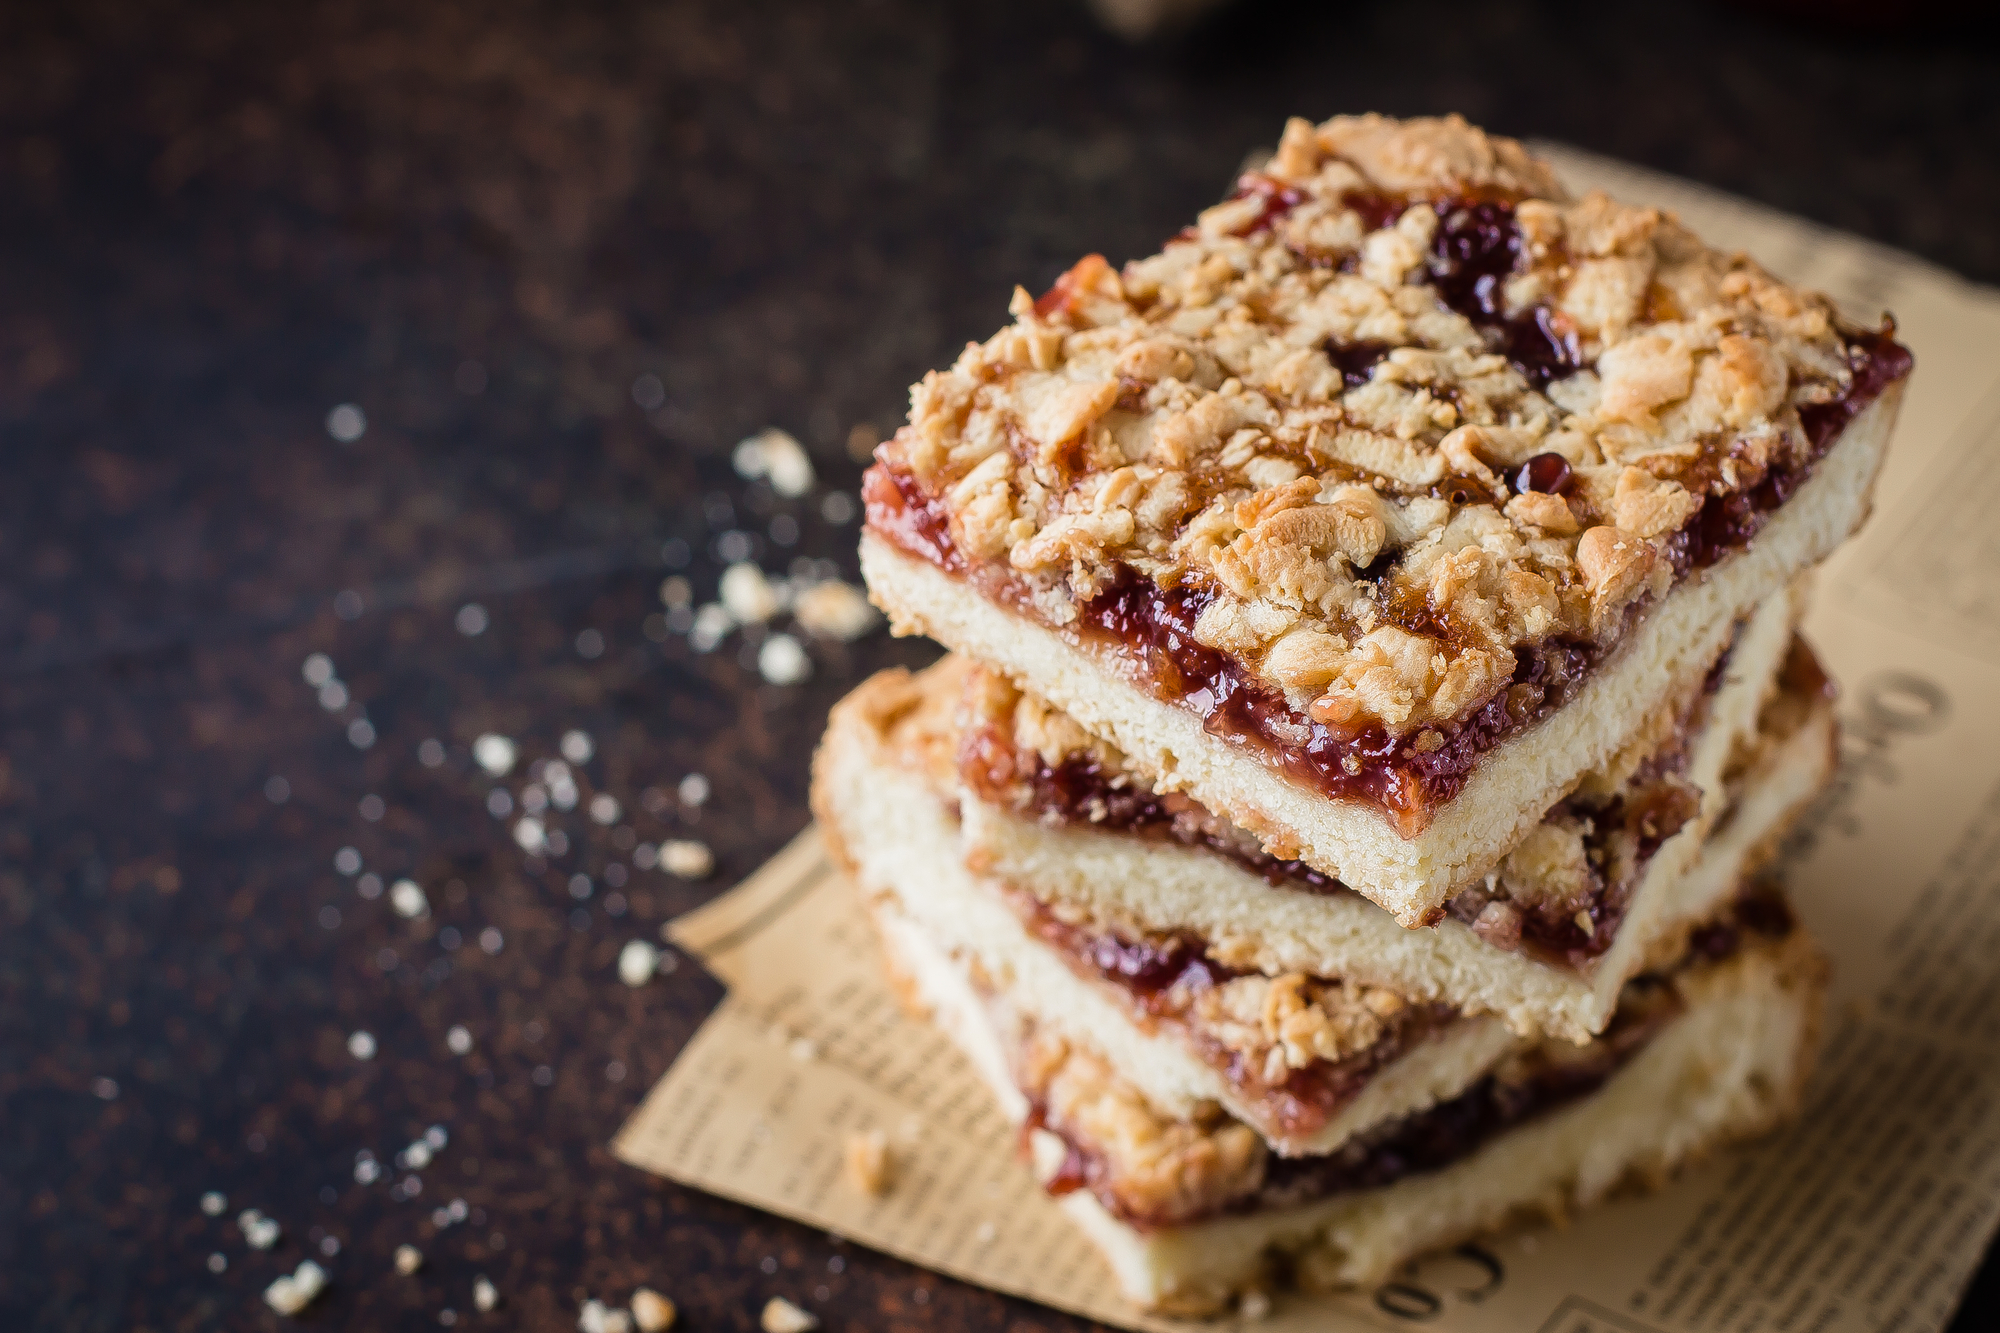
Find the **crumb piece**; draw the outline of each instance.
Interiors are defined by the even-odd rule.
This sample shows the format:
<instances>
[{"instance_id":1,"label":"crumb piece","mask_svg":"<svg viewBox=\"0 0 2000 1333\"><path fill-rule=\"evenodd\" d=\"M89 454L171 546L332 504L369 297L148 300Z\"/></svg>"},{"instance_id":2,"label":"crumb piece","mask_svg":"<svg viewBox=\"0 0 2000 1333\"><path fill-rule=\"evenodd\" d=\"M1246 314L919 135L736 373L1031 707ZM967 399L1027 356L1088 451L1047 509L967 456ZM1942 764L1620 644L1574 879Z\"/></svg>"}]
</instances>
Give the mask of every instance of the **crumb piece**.
<instances>
[{"instance_id":1,"label":"crumb piece","mask_svg":"<svg viewBox=\"0 0 2000 1333\"><path fill-rule=\"evenodd\" d=\"M893 1180L893 1167L887 1135L878 1129L849 1133L845 1145L845 1164L849 1178L857 1188L869 1196L878 1197L886 1193Z\"/></svg>"},{"instance_id":2,"label":"crumb piece","mask_svg":"<svg viewBox=\"0 0 2000 1333\"><path fill-rule=\"evenodd\" d=\"M493 1283L484 1275L480 1275L475 1280L473 1287L473 1302L476 1309L482 1313L490 1312L496 1308L500 1302L499 1293Z\"/></svg>"},{"instance_id":3,"label":"crumb piece","mask_svg":"<svg viewBox=\"0 0 2000 1333\"><path fill-rule=\"evenodd\" d=\"M834 579L814 585L799 596L793 612L801 625L812 634L845 642L856 640L875 628L883 619L859 588L840 580Z\"/></svg>"},{"instance_id":4,"label":"crumb piece","mask_svg":"<svg viewBox=\"0 0 2000 1333\"><path fill-rule=\"evenodd\" d=\"M808 1333L819 1326L818 1318L781 1297L772 1297L761 1312L760 1326L765 1333Z\"/></svg>"},{"instance_id":5,"label":"crumb piece","mask_svg":"<svg viewBox=\"0 0 2000 1333\"><path fill-rule=\"evenodd\" d=\"M413 1275L422 1269L424 1262L424 1255L414 1246L407 1243L398 1246L394 1253L394 1265L397 1272L405 1276Z\"/></svg>"},{"instance_id":6,"label":"crumb piece","mask_svg":"<svg viewBox=\"0 0 2000 1333\"><path fill-rule=\"evenodd\" d=\"M415 919L428 915L429 911L428 899L423 889L414 881L406 878L397 880L390 888L391 905L396 912L407 919Z\"/></svg>"},{"instance_id":7,"label":"crumb piece","mask_svg":"<svg viewBox=\"0 0 2000 1333\"><path fill-rule=\"evenodd\" d=\"M735 623L730 614L724 607L716 603L708 603L697 609L689 635L690 646L698 652L704 653L714 650L733 628Z\"/></svg>"},{"instance_id":8,"label":"crumb piece","mask_svg":"<svg viewBox=\"0 0 2000 1333\"><path fill-rule=\"evenodd\" d=\"M267 1217L259 1210L252 1208L239 1213L238 1225L251 1249L270 1250L282 1235L282 1229L276 1221Z\"/></svg>"},{"instance_id":9,"label":"crumb piece","mask_svg":"<svg viewBox=\"0 0 2000 1333\"><path fill-rule=\"evenodd\" d=\"M662 844L659 850L659 864L674 875L684 879L697 879L706 877L714 868L714 856L710 849L700 841L684 840L671 840Z\"/></svg>"},{"instance_id":10,"label":"crumb piece","mask_svg":"<svg viewBox=\"0 0 2000 1333\"><path fill-rule=\"evenodd\" d=\"M358 1030L351 1034L347 1042L347 1049L353 1058L363 1061L372 1060L378 1049L378 1043L371 1033L364 1030Z\"/></svg>"},{"instance_id":11,"label":"crumb piece","mask_svg":"<svg viewBox=\"0 0 2000 1333\"><path fill-rule=\"evenodd\" d=\"M789 686L801 683L810 677L812 669L810 659L796 638L788 634L776 634L767 639L759 649L757 661L759 671L766 681L774 685Z\"/></svg>"},{"instance_id":12,"label":"crumb piece","mask_svg":"<svg viewBox=\"0 0 2000 1333\"><path fill-rule=\"evenodd\" d=\"M781 599L761 569L753 562L741 561L727 567L720 580L719 595L721 604L734 621L743 624L767 621L781 609Z\"/></svg>"},{"instance_id":13,"label":"crumb piece","mask_svg":"<svg viewBox=\"0 0 2000 1333\"><path fill-rule=\"evenodd\" d=\"M732 453L732 464L738 475L747 480L765 479L780 496L793 499L804 496L814 487L815 473L809 457L795 437L777 427L770 427L738 443Z\"/></svg>"},{"instance_id":14,"label":"crumb piece","mask_svg":"<svg viewBox=\"0 0 2000 1333\"><path fill-rule=\"evenodd\" d=\"M1272 1301L1266 1293L1260 1290L1252 1289L1243 1294L1239 1302L1239 1312L1244 1319L1253 1320L1261 1320L1268 1317L1272 1310Z\"/></svg>"},{"instance_id":15,"label":"crumb piece","mask_svg":"<svg viewBox=\"0 0 2000 1333\"><path fill-rule=\"evenodd\" d=\"M677 1317L677 1309L672 1301L649 1288L641 1287L634 1292L631 1302L631 1312L639 1333L664 1333L673 1326Z\"/></svg>"},{"instance_id":16,"label":"crumb piece","mask_svg":"<svg viewBox=\"0 0 2000 1333\"><path fill-rule=\"evenodd\" d=\"M226 1210L227 1204L226 1196L217 1191L208 1191L201 1196L200 1205L201 1209L204 1214L211 1217L219 1216Z\"/></svg>"},{"instance_id":17,"label":"crumb piece","mask_svg":"<svg viewBox=\"0 0 2000 1333\"><path fill-rule=\"evenodd\" d=\"M657 968L659 953L657 947L642 939L635 939L628 942L620 952L617 966L620 979L628 986L637 988L644 985L652 979Z\"/></svg>"},{"instance_id":18,"label":"crumb piece","mask_svg":"<svg viewBox=\"0 0 2000 1333\"><path fill-rule=\"evenodd\" d=\"M496 734L488 733L478 737L473 744L473 757L480 767L493 777L501 777L511 770L517 759L516 745L508 738Z\"/></svg>"},{"instance_id":19,"label":"crumb piece","mask_svg":"<svg viewBox=\"0 0 2000 1333\"><path fill-rule=\"evenodd\" d=\"M562 736L559 745L559 749L564 758L574 764L588 763L594 753L594 743L589 734L579 729L571 729Z\"/></svg>"},{"instance_id":20,"label":"crumb piece","mask_svg":"<svg viewBox=\"0 0 2000 1333\"><path fill-rule=\"evenodd\" d=\"M632 1326L631 1317L626 1310L608 1306L603 1302L594 1298L585 1302L580 1311L577 1327L580 1333L631 1333Z\"/></svg>"},{"instance_id":21,"label":"crumb piece","mask_svg":"<svg viewBox=\"0 0 2000 1333\"><path fill-rule=\"evenodd\" d=\"M294 1273L280 1276L267 1287L264 1293L264 1300L274 1311L287 1316L296 1315L306 1308L324 1289L327 1283L327 1274L315 1261L305 1260L299 1264Z\"/></svg>"}]
</instances>

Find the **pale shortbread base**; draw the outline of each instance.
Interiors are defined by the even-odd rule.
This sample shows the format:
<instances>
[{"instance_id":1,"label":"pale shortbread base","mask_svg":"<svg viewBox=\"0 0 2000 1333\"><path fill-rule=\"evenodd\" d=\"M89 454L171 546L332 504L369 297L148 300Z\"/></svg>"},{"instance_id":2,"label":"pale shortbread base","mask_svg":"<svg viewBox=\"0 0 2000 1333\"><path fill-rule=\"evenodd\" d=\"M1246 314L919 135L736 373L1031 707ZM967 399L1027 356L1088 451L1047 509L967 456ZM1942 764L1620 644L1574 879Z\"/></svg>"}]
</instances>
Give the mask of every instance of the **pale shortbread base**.
<instances>
[{"instance_id":1,"label":"pale shortbread base","mask_svg":"<svg viewBox=\"0 0 2000 1333\"><path fill-rule=\"evenodd\" d=\"M1527 1122L1451 1166L1377 1189L1340 1195L1307 1206L1145 1231L1114 1218L1085 1190L1064 1195L1060 1205L1106 1257L1126 1298L1147 1309L1178 1314L1214 1313L1283 1270L1309 1290L1378 1285L1409 1259L1503 1227L1564 1217L1619 1190L1659 1186L1677 1170L1728 1143L1762 1133L1795 1113L1815 1049L1825 963L1802 930L1780 944L1755 947L1683 983L1689 1007L1597 1092ZM1010 1073L1009 1056L979 995L962 970L886 899L870 905L904 999L928 1014L966 1053L1011 1119L1024 1120L1029 1107ZM1061 1144L1037 1130L1037 1162L1059 1161Z\"/></svg>"},{"instance_id":2,"label":"pale shortbread base","mask_svg":"<svg viewBox=\"0 0 2000 1333\"><path fill-rule=\"evenodd\" d=\"M1679 684L1706 670L1726 645L1733 623L1831 551L1862 522L1900 400L1901 383L1892 386L1854 420L1807 480L1747 547L1679 585L1647 613L1566 707L1484 755L1462 790L1423 832L1406 840L1383 812L1368 803L1333 799L1291 780L1246 746L1209 735L1195 714L1151 696L1097 654L986 599L969 584L864 533L861 565L872 595L899 634L925 634L1001 670L1122 750L1163 789L1180 789L1278 848L1332 874L1414 927L1433 917L1456 892L1489 870L1585 773L1606 763Z\"/></svg>"},{"instance_id":3,"label":"pale shortbread base","mask_svg":"<svg viewBox=\"0 0 2000 1333\"><path fill-rule=\"evenodd\" d=\"M963 865L959 827L941 795L920 775L900 766L858 710L837 708L814 765L814 807L835 851L870 898L886 900L899 919L912 923L1014 1008L1042 1027L1098 1049L1159 1108L1184 1119L1202 1102L1218 1103L1256 1130L1282 1155L1312 1155L1330 1152L1363 1130L1455 1096L1522 1043L1501 1021L1487 1016L1456 1021L1381 1068L1346 1106L1311 1134L1289 1131L1169 1031L1143 1028L1111 987L1081 978L1055 950L1032 937L992 884L979 882Z\"/></svg>"},{"instance_id":4,"label":"pale shortbread base","mask_svg":"<svg viewBox=\"0 0 2000 1333\"><path fill-rule=\"evenodd\" d=\"M1677 956L1689 930L1715 915L1829 778L1835 758L1832 705L1816 706L1807 723L1736 783L1733 802L1721 775L1734 745L1754 730L1762 689L1730 680L1717 695L1712 718L1691 755L1689 776L1705 792L1701 816L1661 846L1644 869L1612 947L1586 973L1494 947L1454 917L1428 929L1406 930L1381 909L1353 894L1321 894L1273 885L1237 862L1209 851L1123 833L1045 826L964 795L961 800L967 860L977 873L1140 932L1199 934L1234 965L1274 974L1294 971L1384 985L1416 1000L1448 1004L1469 1013L1495 1013L1515 1029L1583 1041L1605 1027L1627 980Z\"/></svg>"}]
</instances>

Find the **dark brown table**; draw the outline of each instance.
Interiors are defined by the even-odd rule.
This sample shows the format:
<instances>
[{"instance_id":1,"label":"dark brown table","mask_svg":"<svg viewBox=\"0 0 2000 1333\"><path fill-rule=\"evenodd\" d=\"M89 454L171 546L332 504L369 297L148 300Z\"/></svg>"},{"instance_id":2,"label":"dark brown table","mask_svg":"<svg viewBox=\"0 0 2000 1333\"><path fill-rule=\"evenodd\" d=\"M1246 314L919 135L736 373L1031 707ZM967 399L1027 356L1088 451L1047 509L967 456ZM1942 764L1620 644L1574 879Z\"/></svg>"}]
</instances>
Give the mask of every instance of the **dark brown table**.
<instances>
[{"instance_id":1,"label":"dark brown table","mask_svg":"<svg viewBox=\"0 0 2000 1333\"><path fill-rule=\"evenodd\" d=\"M310 1254L334 1277L310 1322L353 1328L572 1327L583 1294L621 1302L643 1281L674 1296L690 1329L751 1328L766 1296L784 1293L840 1329L1061 1328L1071 1322L623 1168L604 1145L720 993L693 965L637 991L614 976L617 950L752 869L805 823L805 762L829 704L870 670L932 651L884 637L814 651L809 684L764 685L740 635L701 655L665 621L655 589L673 571L709 599L724 555L827 561L853 577L852 449L899 418L908 381L1002 320L1010 284L1043 285L1079 253L1144 254L1207 200L1290 113L1462 111L1507 132L1547 135L1689 175L2000 281L2000 58L1946 23L1880 33L1706 7L1242 3L1180 39L1134 50L1100 34L1075 4L437 3L79 2L0 13L0 945L0 1328L116 1330L276 1326L258 1292ZM579 786L621 803L610 826L565 814L569 851L533 863L490 811L469 743L491 730L546 758L571 728L594 738ZM795 501L732 474L732 444L771 423L808 443L823 486ZM699 837L718 857L705 883L631 869L625 843ZM422 882L431 913L411 922L360 890L363 873ZM275 1250L246 1249L232 1218L253 1206L283 1225ZM421 1172L393 1159L434 1124L449 1140ZM331 657L345 701L301 679L313 652ZM359 405L366 431L343 444L326 424L337 404ZM484 1272L506 1304L476 1317L470 1286ZM414 1278L391 1270L401 1242L428 1256ZM674 793L695 772L713 793L697 809Z\"/></svg>"}]
</instances>

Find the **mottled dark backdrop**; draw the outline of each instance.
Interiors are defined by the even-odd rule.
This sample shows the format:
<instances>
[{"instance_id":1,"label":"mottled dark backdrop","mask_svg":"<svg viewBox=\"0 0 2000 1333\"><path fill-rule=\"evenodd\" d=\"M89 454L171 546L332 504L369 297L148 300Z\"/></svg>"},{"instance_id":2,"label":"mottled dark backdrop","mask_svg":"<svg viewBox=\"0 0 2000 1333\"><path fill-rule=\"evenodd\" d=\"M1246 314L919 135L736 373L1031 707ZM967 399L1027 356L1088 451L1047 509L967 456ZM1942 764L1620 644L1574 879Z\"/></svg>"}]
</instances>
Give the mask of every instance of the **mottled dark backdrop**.
<instances>
[{"instance_id":1,"label":"mottled dark backdrop","mask_svg":"<svg viewBox=\"0 0 2000 1333\"><path fill-rule=\"evenodd\" d=\"M691 965L639 991L616 982L617 949L751 869L804 823L805 760L829 703L870 668L927 654L883 637L813 648L809 684L763 684L744 634L697 654L655 593L684 550L695 601L714 596L719 553L853 576L852 445L894 424L909 380L1001 321L1010 284L1042 285L1080 253L1143 254L1210 198L1289 113L1449 111L1660 166L1906 248L1980 279L2000 280L2000 58L1943 20L1885 33L1870 29L1707 6L1240 3L1184 36L1135 50L1099 33L1076 4L438 3L75 3L0 10L0 1050L0 1327L100 1330L274 1326L257 1293L309 1253L334 1275L311 1320L342 1328L571 1327L582 1295L621 1301L643 1280L676 1297L693 1329L750 1328L765 1297L784 1293L843 1329L1071 1327L1068 1321L645 1178L611 1161L603 1145L718 996ZM492 814L468 745L489 730L546 759L572 727L595 738L579 784L621 803L610 826L566 814L569 851L531 861ZM822 485L793 500L733 475L732 444L775 423L811 447ZM702 883L629 867L632 844L703 839L719 863ZM421 881L432 912L408 922L334 863L347 846L370 874ZM269 1254L247 1249L232 1218L254 1205L285 1228ZM425 1170L397 1169L394 1155L435 1123L450 1137ZM301 664L326 652L347 696L316 694ZM365 433L341 444L325 423L342 402L365 412ZM483 1272L506 1304L477 1317L470 1285ZM414 1278L390 1269L405 1240L429 1256ZM689 773L708 779L705 805L676 794Z\"/></svg>"}]
</instances>

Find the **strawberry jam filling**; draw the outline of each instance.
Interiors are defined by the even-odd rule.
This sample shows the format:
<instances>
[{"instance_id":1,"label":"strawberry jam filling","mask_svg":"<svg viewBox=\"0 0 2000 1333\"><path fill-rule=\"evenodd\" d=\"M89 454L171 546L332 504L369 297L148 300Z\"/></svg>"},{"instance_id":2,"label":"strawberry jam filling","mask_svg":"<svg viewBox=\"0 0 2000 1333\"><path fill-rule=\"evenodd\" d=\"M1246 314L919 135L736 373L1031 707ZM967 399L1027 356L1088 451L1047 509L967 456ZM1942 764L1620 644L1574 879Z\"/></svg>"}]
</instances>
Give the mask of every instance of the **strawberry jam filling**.
<instances>
[{"instance_id":1,"label":"strawberry jam filling","mask_svg":"<svg viewBox=\"0 0 2000 1333\"><path fill-rule=\"evenodd\" d=\"M1504 939L1479 920L1494 896L1478 886L1454 898L1445 909L1502 948L1523 949L1545 962L1582 969L1611 948L1643 869L1660 846L1699 812L1699 794L1677 778L1688 761L1688 746L1726 672L1727 652L1705 678L1702 692L1683 713L1674 732L1617 797L1590 805L1566 799L1548 817L1585 824L1584 847L1597 873L1586 901L1528 904L1508 916ZM1089 828L1172 842L1228 857L1275 887L1321 894L1353 892L1338 879L1303 862L1272 856L1256 838L1180 792L1159 793L1127 771L1107 768L1094 757L1072 753L1053 764L1037 752L1020 750L1003 728L989 723L968 727L961 740L958 771L970 790L983 801L1049 826Z\"/></svg>"},{"instance_id":2,"label":"strawberry jam filling","mask_svg":"<svg viewBox=\"0 0 2000 1333\"><path fill-rule=\"evenodd\" d=\"M1227 1197L1211 1197L1170 1215L1147 1209L1119 1178L1119 1164L1099 1146L1053 1118L1045 1102L1033 1098L1027 1128L1053 1132L1066 1147L1065 1159L1043 1187L1055 1195L1087 1189L1114 1215L1140 1229L1184 1225L1214 1217L1296 1207L1346 1193L1379 1188L1456 1165L1511 1129L1596 1093L1685 1010L1671 977L1647 974L1629 983L1610 1026L1585 1048L1552 1042L1504 1062L1454 1097L1370 1130L1330 1154L1285 1158L1267 1154L1255 1185ZM1758 942L1779 942L1796 927L1785 901L1764 886L1755 886L1715 923L1695 933L1691 957L1699 963L1717 963Z\"/></svg>"},{"instance_id":3,"label":"strawberry jam filling","mask_svg":"<svg viewBox=\"0 0 2000 1333\"><path fill-rule=\"evenodd\" d=\"M1447 1007L1408 1006L1382 1023L1382 1036L1371 1045L1337 1060L1319 1059L1271 1081L1238 1050L1230 1049L1192 1015L1203 993L1250 974L1224 966L1208 956L1204 940L1192 935L1132 939L1063 921L1032 895L1012 891L1009 902L1033 935L1055 950L1081 976L1113 986L1123 993L1130 1009L1147 1025L1164 1024L1179 1028L1194 1050L1247 1098L1262 1103L1271 1122L1290 1134L1314 1133L1362 1090L1372 1076L1454 1015Z\"/></svg>"}]
</instances>

